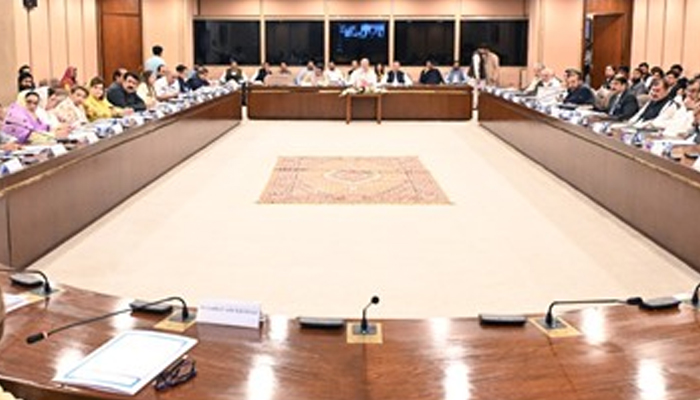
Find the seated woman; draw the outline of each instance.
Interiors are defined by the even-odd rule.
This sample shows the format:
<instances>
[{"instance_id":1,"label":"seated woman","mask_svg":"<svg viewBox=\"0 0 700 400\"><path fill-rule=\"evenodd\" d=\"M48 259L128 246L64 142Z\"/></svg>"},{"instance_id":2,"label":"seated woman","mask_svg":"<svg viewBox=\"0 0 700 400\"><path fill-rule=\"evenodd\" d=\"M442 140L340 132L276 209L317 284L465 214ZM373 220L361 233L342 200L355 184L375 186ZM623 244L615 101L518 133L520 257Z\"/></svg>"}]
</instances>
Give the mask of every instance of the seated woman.
<instances>
[{"instance_id":1,"label":"seated woman","mask_svg":"<svg viewBox=\"0 0 700 400\"><path fill-rule=\"evenodd\" d=\"M137 94L144 102L149 109L155 106L157 102L155 89L154 84L156 80L156 74L148 70L143 72L141 82L137 89Z\"/></svg>"},{"instance_id":2,"label":"seated woman","mask_svg":"<svg viewBox=\"0 0 700 400\"><path fill-rule=\"evenodd\" d=\"M88 120L83 107L83 103L89 94L87 89L81 86L76 86L71 89L70 96L57 105L55 109L51 110L50 113L56 117L60 123L65 124L73 128L88 123Z\"/></svg>"},{"instance_id":3,"label":"seated woman","mask_svg":"<svg viewBox=\"0 0 700 400\"><path fill-rule=\"evenodd\" d=\"M40 98L36 92L27 92L24 96L24 106L18 102L13 103L8 109L1 130L4 138L9 142L13 142L19 144L37 144L51 142L54 136L50 134L50 128L48 124L42 121L37 117L36 112L39 106Z\"/></svg>"},{"instance_id":4,"label":"seated woman","mask_svg":"<svg viewBox=\"0 0 700 400\"><path fill-rule=\"evenodd\" d=\"M119 117L130 114L134 111L130 109L122 109L111 104L105 97L104 81L100 77L95 77L90 82L90 94L83 104L87 117L91 122L100 119Z\"/></svg>"},{"instance_id":5,"label":"seated woman","mask_svg":"<svg viewBox=\"0 0 700 400\"><path fill-rule=\"evenodd\" d=\"M77 85L77 67L69 66L65 71L63 76L60 82L60 86L64 88L65 90L70 91L73 87Z\"/></svg>"},{"instance_id":6,"label":"seated woman","mask_svg":"<svg viewBox=\"0 0 700 400\"><path fill-rule=\"evenodd\" d=\"M18 92L21 92L27 90L34 90L36 86L34 80L33 76L29 73L25 72L20 74L18 77Z\"/></svg>"}]
</instances>

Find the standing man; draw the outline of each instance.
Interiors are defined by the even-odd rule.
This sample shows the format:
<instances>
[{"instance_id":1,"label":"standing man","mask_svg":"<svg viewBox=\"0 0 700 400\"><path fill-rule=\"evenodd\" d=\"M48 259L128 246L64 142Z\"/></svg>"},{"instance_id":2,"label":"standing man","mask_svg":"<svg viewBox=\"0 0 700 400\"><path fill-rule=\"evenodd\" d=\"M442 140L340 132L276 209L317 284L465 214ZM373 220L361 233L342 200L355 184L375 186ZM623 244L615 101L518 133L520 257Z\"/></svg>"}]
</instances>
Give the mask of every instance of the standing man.
<instances>
[{"instance_id":1,"label":"standing man","mask_svg":"<svg viewBox=\"0 0 700 400\"><path fill-rule=\"evenodd\" d=\"M482 44L477 48L472 57L471 75L479 82L484 82L488 85L498 85L500 73L500 61L498 56L489 50L487 46Z\"/></svg>"},{"instance_id":2,"label":"standing man","mask_svg":"<svg viewBox=\"0 0 700 400\"><path fill-rule=\"evenodd\" d=\"M165 65L165 61L162 57L163 52L163 48L159 45L152 46L152 55L149 59L145 61L144 66L144 71L152 71L154 74L157 73L160 66Z\"/></svg>"}]
</instances>

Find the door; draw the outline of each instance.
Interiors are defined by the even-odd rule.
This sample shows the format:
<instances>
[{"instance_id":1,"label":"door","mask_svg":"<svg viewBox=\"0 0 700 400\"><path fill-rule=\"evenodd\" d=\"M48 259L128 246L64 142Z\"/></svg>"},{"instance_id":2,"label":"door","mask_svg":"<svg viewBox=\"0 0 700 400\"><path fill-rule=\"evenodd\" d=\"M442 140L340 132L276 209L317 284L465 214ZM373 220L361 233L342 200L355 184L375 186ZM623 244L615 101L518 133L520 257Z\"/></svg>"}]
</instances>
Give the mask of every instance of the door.
<instances>
[{"instance_id":1,"label":"door","mask_svg":"<svg viewBox=\"0 0 700 400\"><path fill-rule=\"evenodd\" d=\"M112 74L117 68L124 67L130 71L138 73L142 68L142 33L141 0L100 0L100 35L102 75L107 84L111 83Z\"/></svg>"},{"instance_id":2,"label":"door","mask_svg":"<svg viewBox=\"0 0 700 400\"><path fill-rule=\"evenodd\" d=\"M604 81L604 70L607 65L612 65L617 67L624 64L624 59L623 51L624 45L624 18L622 14L616 14L614 15L597 15L593 17L592 24L592 51L590 71L591 73L591 84L593 88L598 88Z\"/></svg>"}]
</instances>

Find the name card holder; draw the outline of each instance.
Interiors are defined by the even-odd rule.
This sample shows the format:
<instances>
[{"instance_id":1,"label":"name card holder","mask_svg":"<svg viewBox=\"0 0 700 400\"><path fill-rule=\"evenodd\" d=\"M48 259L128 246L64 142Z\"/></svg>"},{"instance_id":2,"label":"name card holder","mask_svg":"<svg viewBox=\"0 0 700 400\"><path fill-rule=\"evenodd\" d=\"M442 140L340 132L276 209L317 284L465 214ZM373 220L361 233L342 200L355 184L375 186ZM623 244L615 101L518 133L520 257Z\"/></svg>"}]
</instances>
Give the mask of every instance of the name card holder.
<instances>
[{"instance_id":1,"label":"name card holder","mask_svg":"<svg viewBox=\"0 0 700 400\"><path fill-rule=\"evenodd\" d=\"M14 173L19 171L23 169L24 167L21 161L17 158L13 158L3 163L0 168L3 175Z\"/></svg>"},{"instance_id":2,"label":"name card holder","mask_svg":"<svg viewBox=\"0 0 700 400\"><path fill-rule=\"evenodd\" d=\"M262 312L260 303L210 299L202 301L198 308L197 323L205 323L248 328L260 329Z\"/></svg>"},{"instance_id":3,"label":"name card holder","mask_svg":"<svg viewBox=\"0 0 700 400\"><path fill-rule=\"evenodd\" d=\"M56 144L51 146L49 150L51 154L53 157L57 157L67 153L67 150L63 144Z\"/></svg>"}]
</instances>

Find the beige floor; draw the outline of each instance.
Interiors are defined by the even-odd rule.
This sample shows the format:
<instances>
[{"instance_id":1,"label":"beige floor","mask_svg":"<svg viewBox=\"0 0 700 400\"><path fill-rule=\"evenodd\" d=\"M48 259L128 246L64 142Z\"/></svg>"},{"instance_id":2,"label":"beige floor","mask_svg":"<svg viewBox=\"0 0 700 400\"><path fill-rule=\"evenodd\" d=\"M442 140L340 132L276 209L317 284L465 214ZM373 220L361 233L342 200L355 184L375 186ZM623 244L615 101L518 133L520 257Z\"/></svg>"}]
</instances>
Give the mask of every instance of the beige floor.
<instances>
[{"instance_id":1,"label":"beige floor","mask_svg":"<svg viewBox=\"0 0 700 400\"><path fill-rule=\"evenodd\" d=\"M412 317L472 316L480 312L539 312L553 299L641 295L658 296L690 291L699 278L697 273L474 124L422 123L354 123L348 126L340 122L248 122L149 187L36 264L58 282L129 297L152 298L180 293L194 304L207 297L261 301L266 312L277 314L356 316L371 294L379 294L383 301L371 314L383 318ZM279 155L418 155L453 202L452 206L256 205L257 200Z\"/></svg>"}]
</instances>

